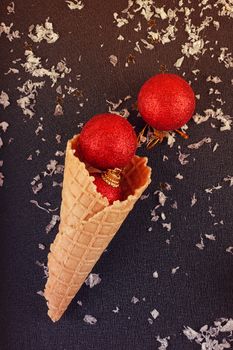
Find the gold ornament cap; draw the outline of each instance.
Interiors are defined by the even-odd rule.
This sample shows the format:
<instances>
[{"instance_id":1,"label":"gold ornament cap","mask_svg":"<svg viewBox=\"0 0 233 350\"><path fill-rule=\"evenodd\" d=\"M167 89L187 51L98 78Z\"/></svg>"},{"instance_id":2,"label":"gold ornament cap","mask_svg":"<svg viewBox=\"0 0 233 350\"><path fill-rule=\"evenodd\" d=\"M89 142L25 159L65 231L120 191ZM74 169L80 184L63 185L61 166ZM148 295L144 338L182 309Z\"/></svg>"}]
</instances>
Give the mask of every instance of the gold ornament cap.
<instances>
[{"instance_id":1,"label":"gold ornament cap","mask_svg":"<svg viewBox=\"0 0 233 350\"><path fill-rule=\"evenodd\" d=\"M101 175L102 178L105 182L111 186L116 188L119 187L121 179L121 175L122 169L118 168L114 168L116 169L108 169L103 173Z\"/></svg>"}]
</instances>

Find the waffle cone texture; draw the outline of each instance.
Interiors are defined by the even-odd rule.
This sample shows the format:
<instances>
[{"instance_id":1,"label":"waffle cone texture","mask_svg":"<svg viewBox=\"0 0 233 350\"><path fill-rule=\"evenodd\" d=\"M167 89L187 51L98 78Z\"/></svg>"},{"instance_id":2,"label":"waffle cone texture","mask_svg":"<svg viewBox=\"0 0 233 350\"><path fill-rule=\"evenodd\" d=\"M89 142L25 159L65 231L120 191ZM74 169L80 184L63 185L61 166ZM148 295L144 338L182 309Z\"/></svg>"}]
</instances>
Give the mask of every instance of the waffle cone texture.
<instances>
[{"instance_id":1,"label":"waffle cone texture","mask_svg":"<svg viewBox=\"0 0 233 350\"><path fill-rule=\"evenodd\" d=\"M54 241L50 247L50 251L48 255L48 268L49 276L45 288L44 295L47 301L48 309L48 315L54 322L59 320L80 288L102 254L141 195L150 183L151 170L147 165L147 158L135 156L124 170L122 180L122 186L125 196L125 200L121 201L116 201L111 205L108 204L108 200L96 191L96 187L93 182L94 178L90 174L85 165L74 153L72 146L73 142L77 143L78 135L74 139L68 141L66 150L61 209L59 230Z\"/></svg>"}]
</instances>

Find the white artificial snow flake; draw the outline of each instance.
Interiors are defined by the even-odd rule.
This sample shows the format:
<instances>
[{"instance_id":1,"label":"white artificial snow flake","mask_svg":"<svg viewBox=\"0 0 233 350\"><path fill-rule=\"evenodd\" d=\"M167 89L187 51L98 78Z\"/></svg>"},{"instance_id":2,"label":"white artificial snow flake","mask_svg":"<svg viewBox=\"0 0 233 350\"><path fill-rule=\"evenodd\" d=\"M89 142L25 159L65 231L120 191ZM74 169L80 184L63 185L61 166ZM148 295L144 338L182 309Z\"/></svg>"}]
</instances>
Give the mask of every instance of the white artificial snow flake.
<instances>
[{"instance_id":1,"label":"white artificial snow flake","mask_svg":"<svg viewBox=\"0 0 233 350\"><path fill-rule=\"evenodd\" d=\"M7 75L11 73L16 74L20 73L19 72L19 70L15 68L9 68L9 70L5 73L3 74L6 75Z\"/></svg>"},{"instance_id":2,"label":"white artificial snow flake","mask_svg":"<svg viewBox=\"0 0 233 350\"><path fill-rule=\"evenodd\" d=\"M199 336L199 333L194 330L191 327L187 326L189 327L185 327L185 329L183 331L184 335L190 340L192 341L193 340Z\"/></svg>"},{"instance_id":3,"label":"white artificial snow flake","mask_svg":"<svg viewBox=\"0 0 233 350\"><path fill-rule=\"evenodd\" d=\"M131 300L131 303L135 304L139 302L139 299L137 297L133 296Z\"/></svg>"},{"instance_id":4,"label":"white artificial snow flake","mask_svg":"<svg viewBox=\"0 0 233 350\"><path fill-rule=\"evenodd\" d=\"M90 273L88 277L85 281L85 284L91 288L92 288L96 285L98 285L101 281L101 277L100 279L99 275L100 274Z\"/></svg>"},{"instance_id":5,"label":"white artificial snow flake","mask_svg":"<svg viewBox=\"0 0 233 350\"><path fill-rule=\"evenodd\" d=\"M209 188L206 188L205 191L207 193L212 194L214 190L215 191L221 189L222 187L219 183L217 186L213 186Z\"/></svg>"},{"instance_id":6,"label":"white artificial snow flake","mask_svg":"<svg viewBox=\"0 0 233 350\"><path fill-rule=\"evenodd\" d=\"M95 325L97 323L97 319L94 317L90 315L85 315L83 319L84 322L90 325Z\"/></svg>"},{"instance_id":7,"label":"white artificial snow flake","mask_svg":"<svg viewBox=\"0 0 233 350\"><path fill-rule=\"evenodd\" d=\"M7 37L9 41L14 41L12 40L20 38L20 34L18 30L14 31L11 32L11 29L13 25L13 23L12 23L8 26L3 22L1 22L0 27L0 38L2 34L2 33L6 34L6 38Z\"/></svg>"},{"instance_id":8,"label":"white artificial snow flake","mask_svg":"<svg viewBox=\"0 0 233 350\"><path fill-rule=\"evenodd\" d=\"M4 131L2 132L6 132L6 131L9 126L10 125L6 122L4 121L0 123L0 128Z\"/></svg>"},{"instance_id":9,"label":"white artificial snow flake","mask_svg":"<svg viewBox=\"0 0 233 350\"><path fill-rule=\"evenodd\" d=\"M215 152L219 146L219 145L220 144L216 143L213 148L213 152Z\"/></svg>"},{"instance_id":10,"label":"white artificial snow flake","mask_svg":"<svg viewBox=\"0 0 233 350\"><path fill-rule=\"evenodd\" d=\"M203 138L203 139L196 143L191 144L187 146L190 149L198 149L203 145L206 143L207 144L212 142L210 141L212 141L210 137L207 137Z\"/></svg>"},{"instance_id":11,"label":"white artificial snow flake","mask_svg":"<svg viewBox=\"0 0 233 350\"><path fill-rule=\"evenodd\" d=\"M225 68L232 68L233 66L233 58L231 52L228 52L229 49L226 47L221 47L220 50L221 52L218 58L218 60L221 64L223 62L225 66Z\"/></svg>"},{"instance_id":12,"label":"white artificial snow flake","mask_svg":"<svg viewBox=\"0 0 233 350\"><path fill-rule=\"evenodd\" d=\"M159 312L155 309L153 309L150 313L153 318L154 319L155 319L159 316Z\"/></svg>"},{"instance_id":13,"label":"white artificial snow flake","mask_svg":"<svg viewBox=\"0 0 233 350\"><path fill-rule=\"evenodd\" d=\"M77 303L80 307L81 306L83 305L82 302L82 301L78 300Z\"/></svg>"},{"instance_id":14,"label":"white artificial snow flake","mask_svg":"<svg viewBox=\"0 0 233 350\"><path fill-rule=\"evenodd\" d=\"M173 201L175 202L170 206L174 209L178 209L178 206L177 201Z\"/></svg>"},{"instance_id":15,"label":"white artificial snow flake","mask_svg":"<svg viewBox=\"0 0 233 350\"><path fill-rule=\"evenodd\" d=\"M53 215L51 220L47 226L46 225L46 229L45 229L47 234L55 227L56 223L60 221L60 216L58 215Z\"/></svg>"},{"instance_id":16,"label":"white artificial snow flake","mask_svg":"<svg viewBox=\"0 0 233 350\"><path fill-rule=\"evenodd\" d=\"M42 183L38 183L40 184L33 185L32 188L33 193L36 194L40 191L43 187Z\"/></svg>"},{"instance_id":17,"label":"white artificial snow flake","mask_svg":"<svg viewBox=\"0 0 233 350\"><path fill-rule=\"evenodd\" d=\"M49 44L53 43L57 41L59 37L59 35L53 31L53 25L50 21L49 23L49 18L47 18L44 25L43 24L39 25L38 23L35 27L33 24L29 27L29 32L28 37L34 42L40 42L43 40L44 40ZM33 32L34 30L34 34Z\"/></svg>"},{"instance_id":18,"label":"white artificial snow flake","mask_svg":"<svg viewBox=\"0 0 233 350\"><path fill-rule=\"evenodd\" d=\"M194 193L191 199L191 207L193 207L197 202L196 194Z\"/></svg>"},{"instance_id":19,"label":"white artificial snow flake","mask_svg":"<svg viewBox=\"0 0 233 350\"><path fill-rule=\"evenodd\" d=\"M166 220L166 216L164 212L162 212L161 215L162 220Z\"/></svg>"},{"instance_id":20,"label":"white artificial snow flake","mask_svg":"<svg viewBox=\"0 0 233 350\"><path fill-rule=\"evenodd\" d=\"M119 26L119 28L123 26L128 23L129 23L127 19L122 17L117 17L120 16L116 13L114 13L113 15L115 22L116 20L117 26L118 28Z\"/></svg>"},{"instance_id":21,"label":"white artificial snow flake","mask_svg":"<svg viewBox=\"0 0 233 350\"><path fill-rule=\"evenodd\" d=\"M178 265L177 267L173 268L172 267L171 273L174 275L180 268Z\"/></svg>"},{"instance_id":22,"label":"white artificial snow flake","mask_svg":"<svg viewBox=\"0 0 233 350\"><path fill-rule=\"evenodd\" d=\"M12 3L11 1L7 7L7 13L8 15L16 13L15 12L15 4L12 0Z\"/></svg>"},{"instance_id":23,"label":"white artificial snow flake","mask_svg":"<svg viewBox=\"0 0 233 350\"><path fill-rule=\"evenodd\" d=\"M159 200L160 205L163 206L164 206L167 199L167 197L162 191L158 191L158 190L154 192L154 194L158 194Z\"/></svg>"},{"instance_id":24,"label":"white artificial snow flake","mask_svg":"<svg viewBox=\"0 0 233 350\"><path fill-rule=\"evenodd\" d=\"M176 68L180 68L184 60L184 56L180 57L182 58L177 59L177 60L174 64L174 65Z\"/></svg>"},{"instance_id":25,"label":"white artificial snow flake","mask_svg":"<svg viewBox=\"0 0 233 350\"><path fill-rule=\"evenodd\" d=\"M228 252L232 254L233 256L233 246L228 246L230 247L226 248L226 252Z\"/></svg>"},{"instance_id":26,"label":"white artificial snow flake","mask_svg":"<svg viewBox=\"0 0 233 350\"><path fill-rule=\"evenodd\" d=\"M58 103L55 107L54 114L52 115L56 116L60 116L64 115L64 113L62 105Z\"/></svg>"},{"instance_id":27,"label":"white artificial snow flake","mask_svg":"<svg viewBox=\"0 0 233 350\"><path fill-rule=\"evenodd\" d=\"M213 241L217 239L216 238L213 234L205 234L205 237L208 239Z\"/></svg>"},{"instance_id":28,"label":"white artificial snow flake","mask_svg":"<svg viewBox=\"0 0 233 350\"><path fill-rule=\"evenodd\" d=\"M110 62L114 67L115 67L118 61L118 60L117 56L113 55L111 55L109 56Z\"/></svg>"},{"instance_id":29,"label":"white artificial snow flake","mask_svg":"<svg viewBox=\"0 0 233 350\"><path fill-rule=\"evenodd\" d=\"M140 198L140 200L144 200L148 198L150 195L150 193L146 194L148 195L142 195Z\"/></svg>"},{"instance_id":30,"label":"white artificial snow flake","mask_svg":"<svg viewBox=\"0 0 233 350\"><path fill-rule=\"evenodd\" d=\"M216 1L214 6L217 7L218 7L219 11L218 10L218 15L221 16L226 16L233 17L233 5L232 0L219 0L217 1Z\"/></svg>"},{"instance_id":31,"label":"white artificial snow flake","mask_svg":"<svg viewBox=\"0 0 233 350\"><path fill-rule=\"evenodd\" d=\"M182 176L179 172L175 177L179 180L182 180L184 178L183 175Z\"/></svg>"},{"instance_id":32,"label":"white artificial snow flake","mask_svg":"<svg viewBox=\"0 0 233 350\"><path fill-rule=\"evenodd\" d=\"M157 271L156 271L154 272L153 273L153 278L156 278L156 280L159 276Z\"/></svg>"},{"instance_id":33,"label":"white artificial snow flake","mask_svg":"<svg viewBox=\"0 0 233 350\"><path fill-rule=\"evenodd\" d=\"M117 39L118 40L123 41L124 39L125 38L121 35L119 35Z\"/></svg>"},{"instance_id":34,"label":"white artificial snow flake","mask_svg":"<svg viewBox=\"0 0 233 350\"><path fill-rule=\"evenodd\" d=\"M117 313L119 313L119 309L120 310L118 306L116 306L116 308L112 310L112 312Z\"/></svg>"},{"instance_id":35,"label":"white artificial snow flake","mask_svg":"<svg viewBox=\"0 0 233 350\"><path fill-rule=\"evenodd\" d=\"M209 75L206 80L208 82L212 82L216 84L223 82L222 81L220 77L216 76Z\"/></svg>"},{"instance_id":36,"label":"white artificial snow flake","mask_svg":"<svg viewBox=\"0 0 233 350\"><path fill-rule=\"evenodd\" d=\"M2 91L1 90L0 99L0 104L2 105L4 109L10 105L9 98L8 94L6 92Z\"/></svg>"},{"instance_id":37,"label":"white artificial snow flake","mask_svg":"<svg viewBox=\"0 0 233 350\"><path fill-rule=\"evenodd\" d=\"M2 187L4 182L4 176L2 172L0 172L0 187Z\"/></svg>"},{"instance_id":38,"label":"white artificial snow flake","mask_svg":"<svg viewBox=\"0 0 233 350\"><path fill-rule=\"evenodd\" d=\"M165 350L167 349L169 344L168 341L169 339L170 341L170 337L169 336L164 338L162 338L158 335L156 338L157 342L158 342L160 343L160 347L159 345L158 350Z\"/></svg>"},{"instance_id":39,"label":"white artificial snow flake","mask_svg":"<svg viewBox=\"0 0 233 350\"><path fill-rule=\"evenodd\" d=\"M150 50L154 49L154 45L149 43L149 42L144 39L140 39L142 43L143 43L145 48L149 50Z\"/></svg>"},{"instance_id":40,"label":"white artificial snow flake","mask_svg":"<svg viewBox=\"0 0 233 350\"><path fill-rule=\"evenodd\" d=\"M205 246L204 243L202 235L200 237L200 242L196 244L196 247L201 250L203 250Z\"/></svg>"},{"instance_id":41,"label":"white artificial snow flake","mask_svg":"<svg viewBox=\"0 0 233 350\"><path fill-rule=\"evenodd\" d=\"M230 187L233 186L233 176L228 175L228 176L223 179L225 182L227 181L231 182L229 184Z\"/></svg>"},{"instance_id":42,"label":"white artificial snow flake","mask_svg":"<svg viewBox=\"0 0 233 350\"><path fill-rule=\"evenodd\" d=\"M167 228L166 229L169 233L171 230L171 223L162 223L163 228Z\"/></svg>"},{"instance_id":43,"label":"white artificial snow flake","mask_svg":"<svg viewBox=\"0 0 233 350\"><path fill-rule=\"evenodd\" d=\"M36 291L38 292L36 293L42 297L44 297L44 292L40 290L41 291Z\"/></svg>"},{"instance_id":44,"label":"white artificial snow flake","mask_svg":"<svg viewBox=\"0 0 233 350\"><path fill-rule=\"evenodd\" d=\"M36 265L37 265L42 268L43 268L44 276L44 278L47 278L48 276L48 268L45 264L38 261L36 261Z\"/></svg>"},{"instance_id":45,"label":"white artificial snow flake","mask_svg":"<svg viewBox=\"0 0 233 350\"><path fill-rule=\"evenodd\" d=\"M190 154L186 154L182 153L179 149L179 154L178 159L181 165L186 165L186 164L190 162L186 159L190 156Z\"/></svg>"},{"instance_id":46,"label":"white artificial snow flake","mask_svg":"<svg viewBox=\"0 0 233 350\"><path fill-rule=\"evenodd\" d=\"M66 0L66 4L67 3L69 8L72 10L79 9L77 10L82 10L84 8L84 4L83 1L79 0Z\"/></svg>"},{"instance_id":47,"label":"white artificial snow flake","mask_svg":"<svg viewBox=\"0 0 233 350\"><path fill-rule=\"evenodd\" d=\"M38 249L44 250L45 249L45 245L41 243L39 243L38 247L40 248Z\"/></svg>"}]
</instances>

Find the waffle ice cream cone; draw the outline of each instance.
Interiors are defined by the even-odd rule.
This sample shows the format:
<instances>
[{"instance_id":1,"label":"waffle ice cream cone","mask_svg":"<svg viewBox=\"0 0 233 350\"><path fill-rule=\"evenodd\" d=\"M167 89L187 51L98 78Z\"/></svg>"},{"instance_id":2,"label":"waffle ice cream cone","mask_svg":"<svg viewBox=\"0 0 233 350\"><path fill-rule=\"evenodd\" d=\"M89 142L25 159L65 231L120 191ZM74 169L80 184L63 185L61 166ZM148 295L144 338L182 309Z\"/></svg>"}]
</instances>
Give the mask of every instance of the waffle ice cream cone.
<instances>
[{"instance_id":1,"label":"waffle ice cream cone","mask_svg":"<svg viewBox=\"0 0 233 350\"><path fill-rule=\"evenodd\" d=\"M93 183L94 178L90 174L87 169L85 164L76 157L72 148L72 143L78 141L78 135L73 140L69 140L67 144L65 163L59 231L54 241L51 245L48 257L48 266L49 276L45 288L44 295L47 301L48 309L48 315L54 322L59 320L93 268L103 252L106 248L137 201L150 182L151 169L147 165L147 158L142 158L135 156L124 170L122 181L122 186L126 199L122 201L116 201L111 205L108 204L108 200L96 191L96 187Z\"/></svg>"}]
</instances>

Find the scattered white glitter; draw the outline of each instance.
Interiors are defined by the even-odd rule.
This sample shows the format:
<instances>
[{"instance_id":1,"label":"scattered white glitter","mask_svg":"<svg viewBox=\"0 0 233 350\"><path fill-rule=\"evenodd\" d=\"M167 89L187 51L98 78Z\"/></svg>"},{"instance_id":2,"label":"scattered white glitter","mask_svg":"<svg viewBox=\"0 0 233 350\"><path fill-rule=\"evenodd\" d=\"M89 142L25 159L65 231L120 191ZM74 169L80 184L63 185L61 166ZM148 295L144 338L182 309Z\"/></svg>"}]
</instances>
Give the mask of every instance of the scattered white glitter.
<instances>
[{"instance_id":1,"label":"scattered white glitter","mask_svg":"<svg viewBox=\"0 0 233 350\"><path fill-rule=\"evenodd\" d=\"M100 279L99 274L91 273L85 281L85 284L91 288L92 288L96 285L98 285L101 281L101 277Z\"/></svg>"},{"instance_id":2,"label":"scattered white glitter","mask_svg":"<svg viewBox=\"0 0 233 350\"><path fill-rule=\"evenodd\" d=\"M53 31L53 25L50 21L49 23L49 18L47 18L44 25L43 24L39 25L38 23L35 27L33 24L29 27L29 33L28 35L30 39L34 42L40 42L43 40L44 40L49 44L53 43L57 41L59 37L59 35Z\"/></svg>"},{"instance_id":3,"label":"scattered white glitter","mask_svg":"<svg viewBox=\"0 0 233 350\"><path fill-rule=\"evenodd\" d=\"M84 322L90 325L95 325L97 323L97 319L94 317L90 315L85 315L83 319Z\"/></svg>"},{"instance_id":4,"label":"scattered white glitter","mask_svg":"<svg viewBox=\"0 0 233 350\"><path fill-rule=\"evenodd\" d=\"M154 272L153 273L153 278L156 278L156 280L159 276L157 271L156 271Z\"/></svg>"}]
</instances>

